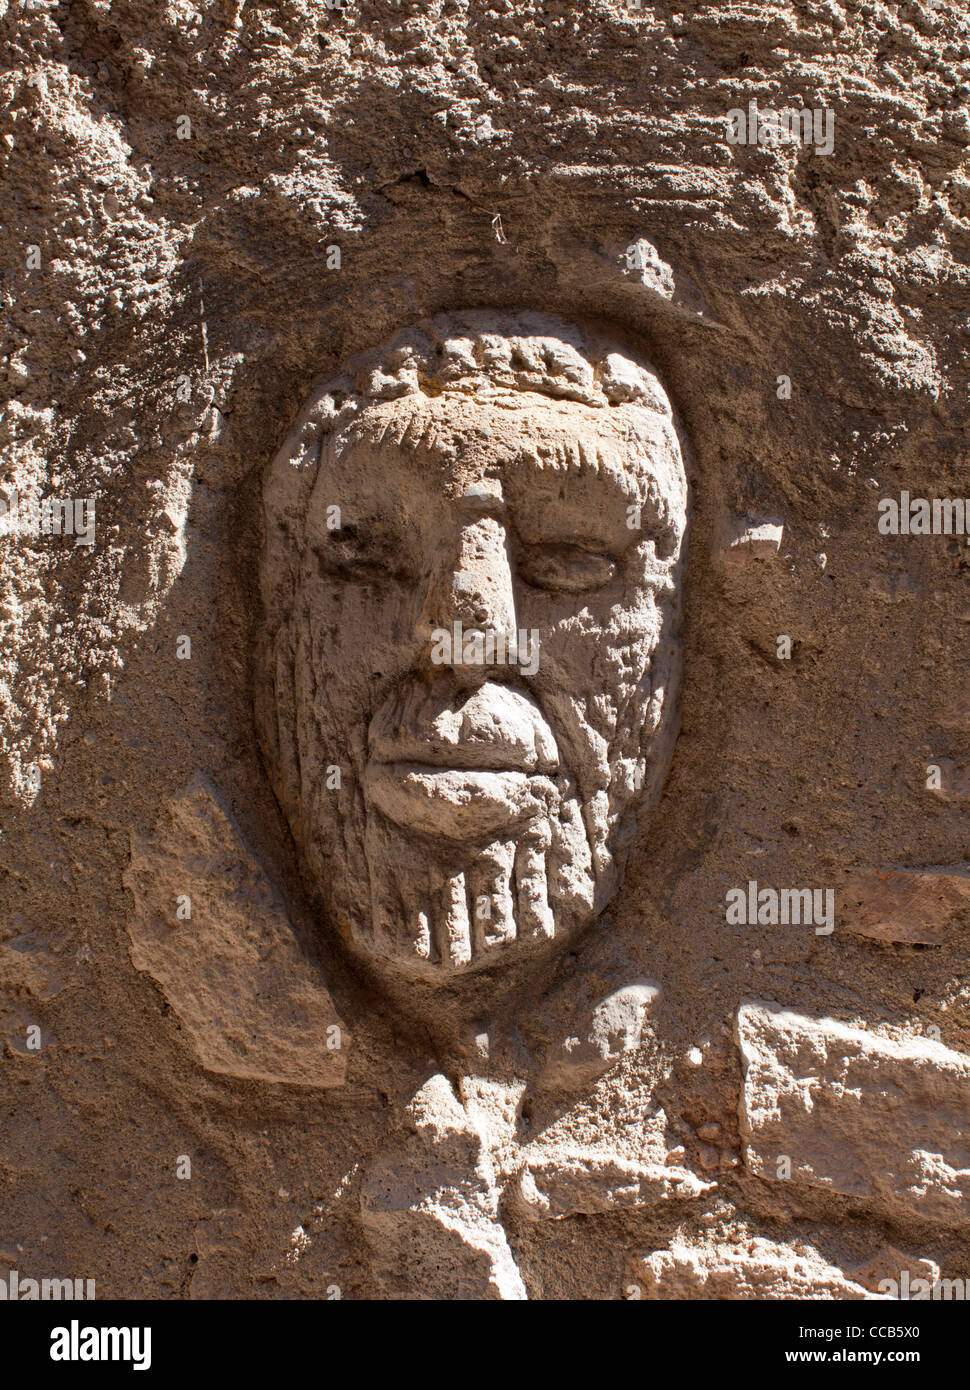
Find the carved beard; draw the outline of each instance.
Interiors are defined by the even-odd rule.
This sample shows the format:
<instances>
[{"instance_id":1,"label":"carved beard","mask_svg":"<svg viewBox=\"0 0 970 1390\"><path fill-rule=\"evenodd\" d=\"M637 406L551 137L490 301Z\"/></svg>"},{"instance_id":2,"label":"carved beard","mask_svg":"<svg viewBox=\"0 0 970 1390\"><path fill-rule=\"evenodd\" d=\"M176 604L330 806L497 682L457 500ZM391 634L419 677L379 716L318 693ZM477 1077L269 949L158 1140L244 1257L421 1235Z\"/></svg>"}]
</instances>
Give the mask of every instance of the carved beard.
<instances>
[{"instance_id":1,"label":"carved beard","mask_svg":"<svg viewBox=\"0 0 970 1390\"><path fill-rule=\"evenodd\" d=\"M342 855L354 841L353 861L366 872L369 908L346 893L347 877L334 883L335 905L357 951L389 962L405 973L431 979L487 968L513 952L517 958L540 954L552 940L573 934L597 909L605 884L599 885L576 778L561 762L556 737L531 694L513 684L488 679L469 692L449 677L431 684L415 679L387 698L368 723L360 793L351 798L315 797L315 843L334 839L333 812L337 809Z\"/></svg>"},{"instance_id":2,"label":"carved beard","mask_svg":"<svg viewBox=\"0 0 970 1390\"><path fill-rule=\"evenodd\" d=\"M556 785L547 782L550 805L545 817L537 817L516 833L480 846L443 850L408 835L372 808L366 822L366 848L370 873L372 929L358 936L358 947L429 978L497 963L501 952L517 942L540 949L553 938L579 926L591 911L594 887L589 852L576 797L562 798Z\"/></svg>"},{"instance_id":3,"label":"carved beard","mask_svg":"<svg viewBox=\"0 0 970 1390\"><path fill-rule=\"evenodd\" d=\"M452 673L413 672L379 694L372 714L348 722L346 705L334 706L307 610L300 605L277 642L275 685L281 742L279 792L298 846L307 884L354 953L403 977L441 982L501 964L527 963L578 933L615 893L635 826L635 803L653 804L659 794L677 732L671 704L679 671L673 610L658 612L640 635L639 677L618 726L598 728L580 714L564 683L542 675L538 683L507 670L461 679ZM342 770L339 788L328 785L328 774L338 763ZM580 771L585 765L598 775L595 785ZM555 671L554 642L547 649Z\"/></svg>"},{"instance_id":4,"label":"carved beard","mask_svg":"<svg viewBox=\"0 0 970 1390\"><path fill-rule=\"evenodd\" d=\"M370 756L363 786L368 818L365 839L371 886L371 950L437 975L489 965L517 941L522 955L567 932L591 914L595 892L591 857L574 778L560 764L555 738L534 701L517 689L487 681L465 701L449 708L451 738L409 739L414 714L435 705L435 698L412 690L402 699L387 702L370 723ZM417 751L435 762L407 763L395 753L413 756ZM500 742L488 737L499 728Z\"/></svg>"}]
</instances>

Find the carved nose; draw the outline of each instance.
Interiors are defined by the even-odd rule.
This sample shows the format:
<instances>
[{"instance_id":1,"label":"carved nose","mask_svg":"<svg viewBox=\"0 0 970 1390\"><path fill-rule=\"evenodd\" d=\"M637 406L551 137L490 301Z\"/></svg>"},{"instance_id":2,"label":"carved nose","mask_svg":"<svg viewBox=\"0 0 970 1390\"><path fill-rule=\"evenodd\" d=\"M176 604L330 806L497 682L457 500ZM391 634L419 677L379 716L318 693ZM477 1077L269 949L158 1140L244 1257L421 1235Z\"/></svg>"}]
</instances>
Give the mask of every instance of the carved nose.
<instances>
[{"instance_id":1,"label":"carved nose","mask_svg":"<svg viewBox=\"0 0 970 1390\"><path fill-rule=\"evenodd\" d=\"M421 618L422 637L431 641L434 631L451 630L457 622L464 632L493 632L509 638L514 634L516 626L515 604L507 533L501 521L489 516L468 521L461 526L450 563L445 565L432 582Z\"/></svg>"}]
</instances>

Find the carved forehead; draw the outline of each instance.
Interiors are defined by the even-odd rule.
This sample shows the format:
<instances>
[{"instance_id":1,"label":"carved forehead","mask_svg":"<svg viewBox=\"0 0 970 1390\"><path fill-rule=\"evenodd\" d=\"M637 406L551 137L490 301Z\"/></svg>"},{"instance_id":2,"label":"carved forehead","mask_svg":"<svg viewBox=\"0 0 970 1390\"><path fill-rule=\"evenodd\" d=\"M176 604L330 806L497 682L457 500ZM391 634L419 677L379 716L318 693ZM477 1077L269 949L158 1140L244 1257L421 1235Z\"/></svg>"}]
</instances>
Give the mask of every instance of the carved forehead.
<instances>
[{"instance_id":1,"label":"carved forehead","mask_svg":"<svg viewBox=\"0 0 970 1390\"><path fill-rule=\"evenodd\" d=\"M268 511L289 511L309 482L320 459L340 435L348 442L365 437L371 419L407 445L407 422L420 411L425 415L412 426L420 438L431 424L437 424L445 441L461 404L473 409L494 408L489 430L505 419L504 432L536 436L545 418L555 434L571 437L586 428L603 440L667 437L671 457L679 460L680 452L671 403L653 367L644 359L604 334L540 314L477 311L442 315L403 331L389 342L351 359L341 373L317 383L268 473L265 489ZM620 467L636 467L629 451L612 451ZM470 423L463 436L467 445L476 427ZM563 428L558 411L566 412Z\"/></svg>"},{"instance_id":2,"label":"carved forehead","mask_svg":"<svg viewBox=\"0 0 970 1390\"><path fill-rule=\"evenodd\" d=\"M686 523L688 490L681 437L667 393L649 362L610 336L542 314L477 311L442 315L399 333L394 339L349 361L342 372L318 382L264 478L261 583L267 617L273 627L288 609L313 508L314 484L337 471L350 488L373 489L394 454L421 454L429 481L437 475L448 490L473 477L501 470L504 478L525 476L515 464L528 463L538 478L569 471L580 486L566 488L573 503L610 481L645 507L644 520L669 537L670 564L675 564ZM356 471L350 466L358 449L368 454Z\"/></svg>"}]
</instances>

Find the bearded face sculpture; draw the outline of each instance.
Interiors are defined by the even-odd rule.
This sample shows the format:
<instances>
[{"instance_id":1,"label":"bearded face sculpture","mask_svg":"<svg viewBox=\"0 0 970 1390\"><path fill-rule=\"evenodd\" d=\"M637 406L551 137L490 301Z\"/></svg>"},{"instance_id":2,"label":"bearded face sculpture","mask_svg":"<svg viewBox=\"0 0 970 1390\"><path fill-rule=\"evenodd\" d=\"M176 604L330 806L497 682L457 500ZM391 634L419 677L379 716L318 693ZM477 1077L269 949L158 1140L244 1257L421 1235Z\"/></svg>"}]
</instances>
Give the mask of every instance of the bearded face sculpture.
<instances>
[{"instance_id":1,"label":"bearded face sculpture","mask_svg":"<svg viewBox=\"0 0 970 1390\"><path fill-rule=\"evenodd\" d=\"M483 312L439 317L404 333L317 387L264 480L263 615L256 717L268 769L297 846L311 893L347 945L384 974L439 981L549 953L601 911L615 891L633 832L635 804L657 800L675 740L680 576L688 497L682 444L670 404L653 368L616 343L544 315Z\"/></svg>"}]
</instances>

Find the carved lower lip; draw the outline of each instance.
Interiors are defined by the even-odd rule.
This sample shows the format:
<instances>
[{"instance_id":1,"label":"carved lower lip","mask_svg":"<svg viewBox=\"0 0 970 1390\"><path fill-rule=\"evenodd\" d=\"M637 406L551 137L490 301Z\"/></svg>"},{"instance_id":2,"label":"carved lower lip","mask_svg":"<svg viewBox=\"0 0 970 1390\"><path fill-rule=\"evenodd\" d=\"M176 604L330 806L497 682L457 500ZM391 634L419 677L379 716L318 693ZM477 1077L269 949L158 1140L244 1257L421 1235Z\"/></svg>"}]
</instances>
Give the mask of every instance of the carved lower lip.
<instances>
[{"instance_id":1,"label":"carved lower lip","mask_svg":"<svg viewBox=\"0 0 970 1390\"><path fill-rule=\"evenodd\" d=\"M554 785L545 776L516 769L460 768L411 763L382 764L371 762L364 773L364 790L368 802L397 824L459 841L476 838L537 817L545 812Z\"/></svg>"}]
</instances>

